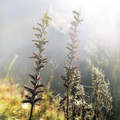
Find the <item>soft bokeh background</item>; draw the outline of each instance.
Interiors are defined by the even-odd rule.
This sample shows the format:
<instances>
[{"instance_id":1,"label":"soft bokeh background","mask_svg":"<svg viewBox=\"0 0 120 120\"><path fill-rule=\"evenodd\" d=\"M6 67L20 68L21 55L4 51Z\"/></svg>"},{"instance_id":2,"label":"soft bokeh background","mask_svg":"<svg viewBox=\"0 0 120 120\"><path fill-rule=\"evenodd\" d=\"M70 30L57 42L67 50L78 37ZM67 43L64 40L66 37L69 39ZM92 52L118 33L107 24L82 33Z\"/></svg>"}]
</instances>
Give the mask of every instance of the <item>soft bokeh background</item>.
<instances>
[{"instance_id":1,"label":"soft bokeh background","mask_svg":"<svg viewBox=\"0 0 120 120\"><path fill-rule=\"evenodd\" d=\"M120 29L120 6L119 8L120 0L0 0L0 77L4 78L7 74L10 63L14 58L15 54L19 55L11 69L10 74L15 81L22 83L23 81L27 83L29 78L27 73L33 72L33 61L29 58L34 50L34 46L31 40L34 39L34 32L31 27L35 26L40 21L39 19L43 14L44 12L48 11L49 15L53 20L50 24L47 37L50 41L47 46L45 54L49 59L53 59L56 66L58 64L55 72L53 84L53 89L58 90L56 89L61 87L55 84L61 82L60 76L64 73L63 69L63 65L65 65L67 50L65 49L67 41L69 40L68 32L70 23L72 19L72 11L74 10L81 11L81 17L83 21L79 28L81 32L80 35L81 42L80 43L79 54L80 62L78 62L81 70L83 70L82 74L85 76L84 74L86 63L85 63L87 56L85 49L89 42L93 42L98 43L102 50L108 50L109 54L113 54L113 57L117 56L119 51L120 43L120 35L119 37ZM46 83L49 76L49 64L46 69L47 73L45 75L43 70L43 81ZM82 81L87 82L86 79Z\"/></svg>"}]
</instances>

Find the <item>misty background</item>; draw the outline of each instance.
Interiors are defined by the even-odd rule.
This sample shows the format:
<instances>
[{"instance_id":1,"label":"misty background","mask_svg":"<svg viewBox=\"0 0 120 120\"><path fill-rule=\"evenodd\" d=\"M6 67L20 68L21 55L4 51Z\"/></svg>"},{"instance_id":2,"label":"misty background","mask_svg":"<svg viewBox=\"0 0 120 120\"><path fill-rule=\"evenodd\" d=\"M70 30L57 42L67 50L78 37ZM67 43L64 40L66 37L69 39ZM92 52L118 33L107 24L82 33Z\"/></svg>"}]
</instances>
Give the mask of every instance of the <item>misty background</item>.
<instances>
[{"instance_id":1,"label":"misty background","mask_svg":"<svg viewBox=\"0 0 120 120\"><path fill-rule=\"evenodd\" d=\"M49 15L52 19L52 20L48 29L47 39L50 41L46 46L45 56L48 57L48 61L53 60L54 62L54 78L52 84L52 90L54 90L58 93L61 88L62 80L60 77L65 73L63 66L66 65L67 55L66 44L70 39L68 34L71 20L73 16L72 10L81 11L81 18L83 21L79 27L81 32L79 36L81 41L79 44L79 52L78 52L80 60L76 63L79 67L82 74L82 82L85 84L89 84L89 78L87 64L86 60L88 56L86 51L86 47L91 43L96 43L99 45L102 52L106 51L111 54L114 59L119 55L120 48L119 50L120 44L120 13L119 0L100 0L102 1L96 0L18 0L0 0L0 77L3 78L6 76L10 64L14 58L17 53L18 57L12 67L10 72L10 76L12 77L15 82L20 82L22 85L24 81L27 85L29 81L28 73L33 73L33 60L28 58L33 55L31 54L35 49L34 45L32 41L35 37L34 36L35 31L32 30L32 27L37 26L37 23L40 22L40 18L47 10ZM42 72L42 82L47 84L49 80L50 74L50 64L47 64L46 68Z\"/></svg>"}]
</instances>

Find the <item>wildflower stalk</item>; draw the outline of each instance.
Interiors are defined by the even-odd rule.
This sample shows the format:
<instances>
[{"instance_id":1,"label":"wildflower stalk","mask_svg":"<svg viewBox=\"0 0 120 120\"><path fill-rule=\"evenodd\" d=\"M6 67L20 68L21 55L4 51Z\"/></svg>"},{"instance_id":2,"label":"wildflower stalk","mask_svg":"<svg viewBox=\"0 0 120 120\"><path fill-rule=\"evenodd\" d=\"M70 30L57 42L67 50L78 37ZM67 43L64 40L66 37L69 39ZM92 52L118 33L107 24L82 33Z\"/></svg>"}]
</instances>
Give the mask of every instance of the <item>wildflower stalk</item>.
<instances>
[{"instance_id":1,"label":"wildflower stalk","mask_svg":"<svg viewBox=\"0 0 120 120\"><path fill-rule=\"evenodd\" d=\"M64 66L64 68L66 71L66 76L64 76L60 77L64 80L63 86L64 85L67 90L66 89L67 95L67 99L66 97L67 101L66 115L66 119L68 120L70 116L69 113L69 109L70 95L70 91L71 85L73 78L75 72L77 68L77 66L73 66L73 60L78 60L77 55L77 50L76 50L78 47L77 42L79 42L80 41L78 37L78 33L79 33L77 26L78 28L78 24L83 20L80 20L80 14L78 12L74 11L73 10L74 18L74 19L71 24L71 32L69 34L71 39L71 43L68 43L66 48L70 51L68 55L67 54L68 60L67 59L68 66ZM75 109L73 104L73 117L74 115L74 109ZM63 99L65 100L64 97Z\"/></svg>"},{"instance_id":2,"label":"wildflower stalk","mask_svg":"<svg viewBox=\"0 0 120 120\"><path fill-rule=\"evenodd\" d=\"M103 71L99 70L100 69L93 66L92 71L92 77L93 91L94 101L93 103L94 107L93 105L94 114L93 118L94 120L98 119L107 120L108 117L106 117L111 115L112 105L112 99L110 91L110 85L109 81L107 82L104 80L105 76Z\"/></svg>"},{"instance_id":3,"label":"wildflower stalk","mask_svg":"<svg viewBox=\"0 0 120 120\"><path fill-rule=\"evenodd\" d=\"M42 87L45 85L41 84L40 83L41 78L40 73L41 69L45 67L45 63L47 63L47 58L44 58L43 54L41 53L45 50L45 46L48 41L44 38L44 34L45 35L47 34L46 29L48 27L48 23L50 19L48 16L47 11L44 16L42 17L44 18L41 18L42 23L41 24L39 23L37 24L41 27L39 28L33 27L33 31L34 30L38 31L38 33L34 35L37 37L37 40L33 40L33 41L35 45L38 50L37 52L32 52L33 54L33 56L29 58L33 58L34 59L35 67L34 65L35 73L33 74L29 74L29 75L32 80L30 81L33 86L33 87L24 86L25 89L28 90L29 93L30 91L31 95L25 95L26 99L27 100L23 100L23 103L29 103L31 104L31 108L29 120L33 119L32 118L32 115L35 103L38 103L36 102L40 101L44 99L41 97L37 97L42 95L40 94L45 91L42 90Z\"/></svg>"}]
</instances>

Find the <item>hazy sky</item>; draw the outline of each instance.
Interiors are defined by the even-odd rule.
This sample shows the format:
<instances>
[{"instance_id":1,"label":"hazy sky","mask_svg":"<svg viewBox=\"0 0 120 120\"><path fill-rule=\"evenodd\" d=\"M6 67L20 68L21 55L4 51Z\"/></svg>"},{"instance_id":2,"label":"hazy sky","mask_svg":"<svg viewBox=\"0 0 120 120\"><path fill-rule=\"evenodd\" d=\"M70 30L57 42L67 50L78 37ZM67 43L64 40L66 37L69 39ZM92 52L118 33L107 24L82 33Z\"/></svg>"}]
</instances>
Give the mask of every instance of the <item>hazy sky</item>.
<instances>
[{"instance_id":1,"label":"hazy sky","mask_svg":"<svg viewBox=\"0 0 120 120\"><path fill-rule=\"evenodd\" d=\"M32 27L35 26L39 19L46 10L50 7L57 11L57 13L53 11L53 15L58 13L58 16L61 15L60 17L64 17L72 18L72 12L73 10L77 10L79 11L81 7L81 18L84 20L80 27L81 31L82 31L80 36L82 41L96 40L101 43L100 44L114 48L115 48L116 44L118 45L116 41L120 39L119 35L120 31L120 0L0 0L0 57L2 62L4 61L3 56L7 56L11 57L10 55L18 54L20 50L25 50L24 48L29 46L32 45L31 41L34 37ZM62 22L63 26L65 26L64 22L60 21L56 23L58 23ZM61 39L60 37L56 40L60 41L58 42L59 44ZM70 23L70 19L65 19L69 21ZM65 34L61 32L60 34Z\"/></svg>"},{"instance_id":2,"label":"hazy sky","mask_svg":"<svg viewBox=\"0 0 120 120\"><path fill-rule=\"evenodd\" d=\"M32 51L35 51L33 43L31 40L34 39L34 31L32 29L33 26L36 26L37 22L40 22L40 17L48 10L49 15L53 20L48 29L48 33L47 37L50 42L47 44L45 56L49 57L48 61L51 59L56 60L55 64L58 64L58 68L55 70L53 86L57 88L61 89L61 86L58 87L58 82L62 81L59 77L64 74L63 66L65 65L66 57L68 52L66 49L66 44L69 39L68 31L70 23L72 19L73 14L72 13L73 10L81 11L81 17L83 21L79 27L81 32L79 36L81 40L79 50L79 55L80 61L78 61L78 66L80 67L81 73L83 72L82 76L86 77L84 73L86 68L85 63L86 58L87 54L84 48L86 47L89 42L93 43L97 41L102 48L108 48L110 54L110 50L116 50L116 48L120 48L120 0L0 0L0 77L5 77L7 73L10 64L13 59L15 54L19 55L18 56L10 72L10 74L14 80L21 82L24 81L28 82L29 77L28 74L33 72L33 60L28 57L32 55ZM49 70L47 66L42 75L43 81L49 80L49 74L48 76ZM83 82L86 82L90 83L87 80Z\"/></svg>"}]
</instances>

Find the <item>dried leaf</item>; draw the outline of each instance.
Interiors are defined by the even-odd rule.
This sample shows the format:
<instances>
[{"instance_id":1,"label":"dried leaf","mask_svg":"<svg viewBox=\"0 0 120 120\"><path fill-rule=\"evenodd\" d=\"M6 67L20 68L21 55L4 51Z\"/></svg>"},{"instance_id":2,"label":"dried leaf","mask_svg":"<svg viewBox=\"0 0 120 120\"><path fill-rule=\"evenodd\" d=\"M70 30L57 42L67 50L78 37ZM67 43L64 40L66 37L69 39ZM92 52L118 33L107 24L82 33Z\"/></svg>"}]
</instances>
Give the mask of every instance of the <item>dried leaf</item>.
<instances>
[{"instance_id":1,"label":"dried leaf","mask_svg":"<svg viewBox=\"0 0 120 120\"><path fill-rule=\"evenodd\" d=\"M29 91L29 92L33 94L34 92L33 88L26 86L23 87Z\"/></svg>"}]
</instances>

